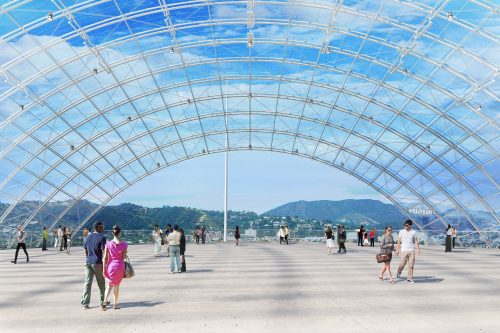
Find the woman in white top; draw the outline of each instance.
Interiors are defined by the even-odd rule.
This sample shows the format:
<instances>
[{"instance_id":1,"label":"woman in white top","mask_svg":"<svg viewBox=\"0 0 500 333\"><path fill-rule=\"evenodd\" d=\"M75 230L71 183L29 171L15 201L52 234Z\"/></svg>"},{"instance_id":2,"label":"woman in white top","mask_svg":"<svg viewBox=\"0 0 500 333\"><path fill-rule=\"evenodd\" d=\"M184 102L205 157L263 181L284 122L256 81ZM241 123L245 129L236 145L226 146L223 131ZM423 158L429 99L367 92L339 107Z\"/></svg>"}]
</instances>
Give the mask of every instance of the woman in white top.
<instances>
[{"instance_id":1,"label":"woman in white top","mask_svg":"<svg viewBox=\"0 0 500 333\"><path fill-rule=\"evenodd\" d=\"M279 233L280 245L285 243L285 227L283 226L281 226L279 230Z\"/></svg>"},{"instance_id":2,"label":"woman in white top","mask_svg":"<svg viewBox=\"0 0 500 333\"><path fill-rule=\"evenodd\" d=\"M331 250L334 246L334 241L333 243L334 237L334 235L330 225L327 225L324 234L324 239L326 243L326 245L328 249L328 255L332 254L331 253Z\"/></svg>"},{"instance_id":3,"label":"woman in white top","mask_svg":"<svg viewBox=\"0 0 500 333\"><path fill-rule=\"evenodd\" d=\"M448 226L445 232L446 236L445 251L446 252L452 252L452 228L450 224L448 224Z\"/></svg>"},{"instance_id":4,"label":"woman in white top","mask_svg":"<svg viewBox=\"0 0 500 333\"><path fill-rule=\"evenodd\" d=\"M154 226L154 230L152 232L152 241L154 245L154 251L155 257L159 257L160 256L161 246L162 235L162 231L157 224Z\"/></svg>"}]
</instances>

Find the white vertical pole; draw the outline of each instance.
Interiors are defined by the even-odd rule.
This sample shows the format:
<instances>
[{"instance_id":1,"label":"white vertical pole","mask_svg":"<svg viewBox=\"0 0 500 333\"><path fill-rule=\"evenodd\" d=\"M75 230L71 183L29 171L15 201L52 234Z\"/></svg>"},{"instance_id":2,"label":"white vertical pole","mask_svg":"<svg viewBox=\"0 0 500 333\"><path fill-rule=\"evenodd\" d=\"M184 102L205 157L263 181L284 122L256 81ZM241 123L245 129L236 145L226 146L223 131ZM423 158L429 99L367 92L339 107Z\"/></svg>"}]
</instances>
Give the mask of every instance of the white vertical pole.
<instances>
[{"instance_id":1,"label":"white vertical pole","mask_svg":"<svg viewBox=\"0 0 500 333\"><path fill-rule=\"evenodd\" d=\"M225 113L225 126L226 130L225 139L225 163L224 194L224 232L223 241L226 242L227 240L227 220L228 214L227 216L228 198L228 152L229 148L228 139L228 129L227 114L226 116L228 101L227 93L228 89L227 82L226 80L226 90Z\"/></svg>"}]
</instances>

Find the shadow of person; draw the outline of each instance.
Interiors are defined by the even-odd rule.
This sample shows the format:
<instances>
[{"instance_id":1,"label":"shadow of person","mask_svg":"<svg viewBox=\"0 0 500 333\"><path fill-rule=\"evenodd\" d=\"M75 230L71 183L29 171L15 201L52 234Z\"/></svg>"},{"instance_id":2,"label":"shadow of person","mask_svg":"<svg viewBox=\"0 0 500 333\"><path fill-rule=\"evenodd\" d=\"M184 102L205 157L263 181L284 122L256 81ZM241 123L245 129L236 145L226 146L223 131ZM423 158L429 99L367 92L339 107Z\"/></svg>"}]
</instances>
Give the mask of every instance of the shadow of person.
<instances>
[{"instance_id":1,"label":"shadow of person","mask_svg":"<svg viewBox=\"0 0 500 333\"><path fill-rule=\"evenodd\" d=\"M444 279L431 276L421 276L417 277L414 277L414 282L417 283L439 283L443 281Z\"/></svg>"},{"instance_id":2,"label":"shadow of person","mask_svg":"<svg viewBox=\"0 0 500 333\"><path fill-rule=\"evenodd\" d=\"M122 308L141 307L153 307L162 304L166 303L165 302L161 302L143 301L138 301L134 302L124 302L119 304L120 307Z\"/></svg>"},{"instance_id":3,"label":"shadow of person","mask_svg":"<svg viewBox=\"0 0 500 333\"><path fill-rule=\"evenodd\" d=\"M189 273L198 273L213 272L213 269L191 269L187 270L188 271L182 273L182 274Z\"/></svg>"}]
</instances>

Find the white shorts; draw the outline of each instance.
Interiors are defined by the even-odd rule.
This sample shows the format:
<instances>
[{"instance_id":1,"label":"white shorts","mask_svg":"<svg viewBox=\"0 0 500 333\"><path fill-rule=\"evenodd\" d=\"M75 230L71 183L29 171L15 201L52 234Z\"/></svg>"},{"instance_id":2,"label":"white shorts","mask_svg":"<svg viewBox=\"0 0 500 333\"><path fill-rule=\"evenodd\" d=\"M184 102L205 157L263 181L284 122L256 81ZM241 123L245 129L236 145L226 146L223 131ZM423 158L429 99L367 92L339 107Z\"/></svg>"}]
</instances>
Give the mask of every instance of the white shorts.
<instances>
[{"instance_id":1,"label":"white shorts","mask_svg":"<svg viewBox=\"0 0 500 333\"><path fill-rule=\"evenodd\" d=\"M326 242L326 246L329 247L334 247L334 243L332 239L327 239Z\"/></svg>"}]
</instances>

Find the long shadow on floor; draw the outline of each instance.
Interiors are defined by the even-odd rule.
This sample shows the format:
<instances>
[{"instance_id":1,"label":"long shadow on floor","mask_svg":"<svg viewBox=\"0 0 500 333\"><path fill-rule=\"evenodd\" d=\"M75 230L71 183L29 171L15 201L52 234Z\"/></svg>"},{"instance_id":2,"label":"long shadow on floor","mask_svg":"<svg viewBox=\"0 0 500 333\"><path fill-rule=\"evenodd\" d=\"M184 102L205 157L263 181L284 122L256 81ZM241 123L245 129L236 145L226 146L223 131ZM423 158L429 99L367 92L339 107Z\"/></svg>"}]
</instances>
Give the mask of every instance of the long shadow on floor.
<instances>
[{"instance_id":1,"label":"long shadow on floor","mask_svg":"<svg viewBox=\"0 0 500 333\"><path fill-rule=\"evenodd\" d=\"M162 304L166 303L165 302L161 302L143 301L138 301L136 302L127 302L121 303L118 305L122 308L143 307L153 307Z\"/></svg>"},{"instance_id":2,"label":"long shadow on floor","mask_svg":"<svg viewBox=\"0 0 500 333\"><path fill-rule=\"evenodd\" d=\"M213 269L188 269L187 272L183 272L182 274L189 273L200 273L213 272Z\"/></svg>"},{"instance_id":3,"label":"long shadow on floor","mask_svg":"<svg viewBox=\"0 0 500 333\"><path fill-rule=\"evenodd\" d=\"M438 278L431 276L417 276L419 277L414 277L415 284L416 283L439 283L443 281L445 279Z\"/></svg>"}]
</instances>

